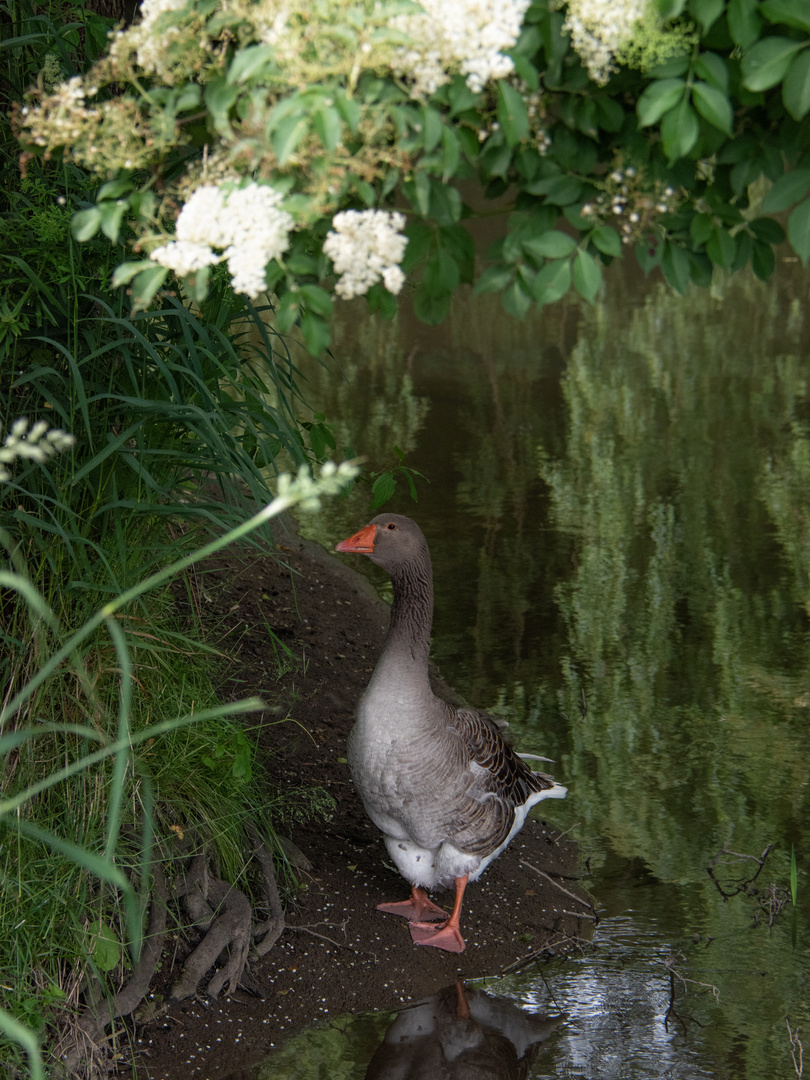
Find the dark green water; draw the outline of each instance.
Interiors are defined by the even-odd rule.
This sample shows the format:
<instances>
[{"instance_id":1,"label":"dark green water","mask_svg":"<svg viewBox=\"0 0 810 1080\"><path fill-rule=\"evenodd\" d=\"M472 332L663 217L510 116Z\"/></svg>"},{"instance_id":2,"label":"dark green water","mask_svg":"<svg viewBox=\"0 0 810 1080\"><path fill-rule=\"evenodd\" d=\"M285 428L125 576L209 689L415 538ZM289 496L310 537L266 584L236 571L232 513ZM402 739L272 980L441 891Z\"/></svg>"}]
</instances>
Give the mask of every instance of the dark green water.
<instances>
[{"instance_id":1,"label":"dark green water","mask_svg":"<svg viewBox=\"0 0 810 1080\"><path fill-rule=\"evenodd\" d=\"M810 691L810 273L784 262L769 287L744 276L682 299L656 283L626 282L618 265L600 302L591 307L572 301L514 323L490 296L459 302L446 328L373 321L351 307L335 336L342 381L311 364L305 392L374 468L390 464L395 443L428 478L416 505L400 490L388 508L417 517L431 544L437 593L433 653L447 679L473 704L505 713L522 748L555 758L554 772L571 793L554 808L554 821L578 837L603 918L591 948L559 962L486 984L486 990L527 1012L566 1013L530 1067L531 1077L758 1079L796 1077L786 1020L810 1049L807 863ZM324 1072L321 1056L300 1049L333 1037L323 1028L268 1062L262 1077L362 1077L392 1017L341 1018L342 1071ZM304 527L329 547L368 520L366 491L328 505ZM754 884L726 900L706 871L724 847L740 855L759 856L772 846ZM728 855L714 871L727 894L756 872L756 863ZM790 901L791 844L798 862L797 908Z\"/></svg>"}]
</instances>

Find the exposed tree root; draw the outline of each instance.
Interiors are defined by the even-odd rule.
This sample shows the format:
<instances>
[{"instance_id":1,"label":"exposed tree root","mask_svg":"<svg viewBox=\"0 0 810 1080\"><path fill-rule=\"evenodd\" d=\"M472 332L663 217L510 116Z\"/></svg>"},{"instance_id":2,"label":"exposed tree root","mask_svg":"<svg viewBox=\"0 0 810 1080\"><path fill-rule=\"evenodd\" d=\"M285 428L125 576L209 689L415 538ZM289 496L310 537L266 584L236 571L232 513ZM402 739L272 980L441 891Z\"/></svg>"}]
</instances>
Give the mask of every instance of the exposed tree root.
<instances>
[{"instance_id":1,"label":"exposed tree root","mask_svg":"<svg viewBox=\"0 0 810 1080\"><path fill-rule=\"evenodd\" d=\"M144 998L161 956L165 935L168 894L161 864L155 861L150 868L153 882L149 923L143 942L140 957L132 977L113 999L104 997L98 984L94 982L88 986L89 1007L85 1015L75 1023L63 1037L55 1052L67 1074L94 1076L101 1074L100 1062L111 1062L112 1054L109 1036L105 1035L106 1028L119 1018L132 1012Z\"/></svg>"},{"instance_id":2,"label":"exposed tree root","mask_svg":"<svg viewBox=\"0 0 810 1080\"><path fill-rule=\"evenodd\" d=\"M114 1065L115 1021L134 1012L146 997L163 950L169 901L183 901L191 926L206 933L188 957L170 995L174 1001L195 995L207 972L215 969L201 992L214 999L221 993L232 994L239 984L258 995L262 992L251 976L248 965L252 941L256 941L252 955L257 958L267 953L285 929L284 914L277 886L272 857L254 824L249 825L254 855L261 870L261 911L267 917L255 920L249 899L241 890L215 876L209 868L206 850L194 854L186 872L170 890L159 862L150 867L153 881L149 921L138 963L132 977L112 999L104 995L98 981L91 978L85 989L86 1012L66 1030L54 1052L66 1076L83 1078L98 1077ZM214 969L223 954L227 956L221 967Z\"/></svg>"}]
</instances>

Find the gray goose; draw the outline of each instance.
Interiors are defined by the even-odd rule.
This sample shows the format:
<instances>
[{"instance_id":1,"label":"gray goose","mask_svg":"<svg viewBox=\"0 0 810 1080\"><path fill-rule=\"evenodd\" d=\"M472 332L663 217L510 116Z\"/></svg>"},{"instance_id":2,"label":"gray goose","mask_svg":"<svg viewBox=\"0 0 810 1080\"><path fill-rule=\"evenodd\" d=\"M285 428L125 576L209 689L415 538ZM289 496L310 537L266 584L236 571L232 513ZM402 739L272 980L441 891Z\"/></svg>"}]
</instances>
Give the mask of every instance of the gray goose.
<instances>
[{"instance_id":1,"label":"gray goose","mask_svg":"<svg viewBox=\"0 0 810 1080\"><path fill-rule=\"evenodd\" d=\"M381 514L350 538L335 545L338 552L364 554L390 574L393 586L393 602L388 633L376 668L361 700L348 745L348 765L369 817L382 832L390 857L411 887L410 900L378 905L378 910L408 918L411 938L418 943L460 953L466 946L459 927L463 892L506 847L523 825L530 808L545 798L563 798L568 790L543 773L534 772L504 739L495 721L473 710L453 707L434 695L429 679L428 662L433 609L432 567L426 541L416 522L398 514ZM455 886L455 902L450 916L427 897L426 890Z\"/></svg>"}]
</instances>

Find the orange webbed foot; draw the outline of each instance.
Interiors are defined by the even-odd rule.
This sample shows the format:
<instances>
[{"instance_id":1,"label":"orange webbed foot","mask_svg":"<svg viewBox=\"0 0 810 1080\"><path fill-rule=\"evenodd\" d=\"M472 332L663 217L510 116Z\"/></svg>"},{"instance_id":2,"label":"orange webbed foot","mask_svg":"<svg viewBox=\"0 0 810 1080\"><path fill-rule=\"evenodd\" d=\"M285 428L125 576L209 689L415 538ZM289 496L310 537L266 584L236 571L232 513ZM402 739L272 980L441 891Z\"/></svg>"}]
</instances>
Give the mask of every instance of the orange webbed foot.
<instances>
[{"instance_id":1,"label":"orange webbed foot","mask_svg":"<svg viewBox=\"0 0 810 1080\"><path fill-rule=\"evenodd\" d=\"M443 925L438 926L434 923L416 922L412 921L409 925L412 940L419 945L426 945L436 947L448 952L459 953L465 951L465 942L457 925L449 921Z\"/></svg>"}]
</instances>

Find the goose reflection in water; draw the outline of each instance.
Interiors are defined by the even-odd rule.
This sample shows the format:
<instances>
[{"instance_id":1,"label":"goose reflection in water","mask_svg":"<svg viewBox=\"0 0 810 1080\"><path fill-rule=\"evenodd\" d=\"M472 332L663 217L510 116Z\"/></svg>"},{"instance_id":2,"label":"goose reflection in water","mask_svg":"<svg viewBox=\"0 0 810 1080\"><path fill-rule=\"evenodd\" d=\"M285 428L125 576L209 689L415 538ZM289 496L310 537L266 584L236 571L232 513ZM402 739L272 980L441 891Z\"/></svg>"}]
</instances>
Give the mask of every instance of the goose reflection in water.
<instances>
[{"instance_id":1,"label":"goose reflection in water","mask_svg":"<svg viewBox=\"0 0 810 1080\"><path fill-rule=\"evenodd\" d=\"M368 1066L365 1080L525 1080L543 1042L564 1018L560 1016L550 1017L526 1012L510 1001L465 986L460 981L435 995L404 1009L393 1022Z\"/></svg>"}]
</instances>

